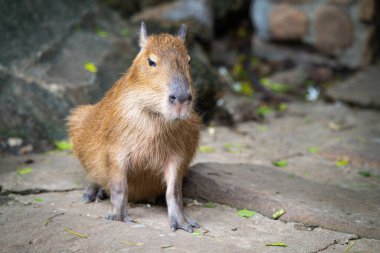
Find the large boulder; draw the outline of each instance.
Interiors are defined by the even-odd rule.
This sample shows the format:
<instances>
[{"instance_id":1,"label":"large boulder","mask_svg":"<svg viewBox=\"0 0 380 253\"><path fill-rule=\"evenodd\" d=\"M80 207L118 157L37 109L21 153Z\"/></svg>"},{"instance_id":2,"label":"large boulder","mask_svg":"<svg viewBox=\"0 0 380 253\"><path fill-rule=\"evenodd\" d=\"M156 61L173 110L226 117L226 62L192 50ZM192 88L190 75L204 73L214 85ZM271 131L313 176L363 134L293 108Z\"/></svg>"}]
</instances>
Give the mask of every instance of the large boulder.
<instances>
[{"instance_id":1,"label":"large boulder","mask_svg":"<svg viewBox=\"0 0 380 253\"><path fill-rule=\"evenodd\" d=\"M62 2L44 1L1 1L0 8L13 15L0 16L0 32L3 38L0 42L1 53L0 60L0 136L17 136L32 142L39 140L53 140L65 138L66 134L65 119L72 108L80 104L93 103L99 100L118 78L128 69L139 50L138 43L138 24L132 25L123 20L114 12L106 8L103 4L90 1L66 1ZM192 58L193 78L201 101L209 100L201 106L205 112L211 110L216 102L216 95L220 89L221 82L200 48L193 47L190 51ZM157 24L153 27L148 27L148 31L155 32L177 32L179 25L171 30L165 30L165 26ZM190 31L194 28L189 26Z\"/></svg>"},{"instance_id":2,"label":"large boulder","mask_svg":"<svg viewBox=\"0 0 380 253\"><path fill-rule=\"evenodd\" d=\"M1 43L2 52L0 56L0 80L1 84L0 103L0 133L4 135L12 135L34 140L41 139L56 139L63 138L65 134L65 118L72 107L84 103L92 103L101 97L104 93L130 64L137 50L130 39L126 39L122 36L122 32L133 30L115 14L90 1L67 1L63 2L43 1L2 1L1 9L13 15L6 16L2 15L0 22L0 32L3 36Z\"/></svg>"},{"instance_id":3,"label":"large boulder","mask_svg":"<svg viewBox=\"0 0 380 253\"><path fill-rule=\"evenodd\" d=\"M380 87L379 83L380 75L380 64L378 64L360 72L353 76L348 79L338 83L334 86L329 88L326 93L327 97L332 100L337 101L342 101L350 104L357 105L363 107L371 107L375 108L380 109Z\"/></svg>"},{"instance_id":4,"label":"large boulder","mask_svg":"<svg viewBox=\"0 0 380 253\"><path fill-rule=\"evenodd\" d=\"M138 23L144 20L148 25L148 27L153 27L153 31L157 32L161 32L163 27L167 33L168 30L173 32L177 31L180 24L184 23L188 26L189 30L186 38L192 42L195 37L204 41L209 41L213 36L213 18L210 4L205 0L177 0L177 1L161 4L153 7L147 8L136 14L132 17L132 21Z\"/></svg>"}]
</instances>

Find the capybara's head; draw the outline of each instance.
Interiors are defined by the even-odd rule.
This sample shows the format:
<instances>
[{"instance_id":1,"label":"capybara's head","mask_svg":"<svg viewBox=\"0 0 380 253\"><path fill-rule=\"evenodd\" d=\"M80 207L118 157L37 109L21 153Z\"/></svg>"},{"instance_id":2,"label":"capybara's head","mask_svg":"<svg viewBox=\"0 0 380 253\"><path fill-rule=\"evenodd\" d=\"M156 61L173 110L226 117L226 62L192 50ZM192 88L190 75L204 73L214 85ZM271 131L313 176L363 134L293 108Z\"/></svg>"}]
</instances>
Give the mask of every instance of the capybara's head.
<instances>
[{"instance_id":1,"label":"capybara's head","mask_svg":"<svg viewBox=\"0 0 380 253\"><path fill-rule=\"evenodd\" d=\"M165 34L152 35L148 36L145 24L142 21L141 26L139 43L141 48L140 52L134 61L134 76L138 81L139 87L141 94L144 98L141 104L145 110L159 115L170 121L188 119L192 111L194 96L194 90L190 74L190 57L185 46L186 26L182 24L177 35Z\"/></svg>"}]
</instances>

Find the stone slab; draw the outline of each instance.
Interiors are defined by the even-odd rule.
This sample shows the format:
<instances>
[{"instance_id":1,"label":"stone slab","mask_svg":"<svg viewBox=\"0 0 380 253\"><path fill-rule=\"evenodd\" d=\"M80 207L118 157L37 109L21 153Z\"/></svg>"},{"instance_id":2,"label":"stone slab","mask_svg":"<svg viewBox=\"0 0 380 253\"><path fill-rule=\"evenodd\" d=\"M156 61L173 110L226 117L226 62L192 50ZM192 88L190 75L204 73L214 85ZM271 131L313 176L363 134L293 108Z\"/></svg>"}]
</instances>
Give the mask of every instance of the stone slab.
<instances>
[{"instance_id":1,"label":"stone slab","mask_svg":"<svg viewBox=\"0 0 380 253\"><path fill-rule=\"evenodd\" d=\"M82 169L78 159L74 155L61 152L57 152L44 155L32 155L27 158L23 157L8 157L1 160L0 165L0 185L3 192L12 192L25 194L30 193L53 191L65 191L84 188L86 183L84 170ZM33 169L30 173L22 175L18 174L17 169L29 168ZM29 164L24 163L27 161L33 162Z\"/></svg>"},{"instance_id":2,"label":"stone slab","mask_svg":"<svg viewBox=\"0 0 380 253\"><path fill-rule=\"evenodd\" d=\"M214 163L204 163L193 166L185 182L184 191L185 196L203 199L225 204L239 208L249 208L270 217L277 210L281 208L286 209L286 214L281 216L280 220L299 222L309 225L319 226L333 230L354 233L362 237L380 239L380 195L378 190L370 191L363 193L325 184L308 181L278 169L266 166L242 164L230 165Z\"/></svg>"},{"instance_id":3,"label":"stone slab","mask_svg":"<svg viewBox=\"0 0 380 253\"><path fill-rule=\"evenodd\" d=\"M129 210L130 216L139 223L129 224L112 221L104 221L103 216L108 208L109 201L87 204L81 202L81 191L72 191L57 193L47 193L35 195L12 195L13 200L0 207L0 229L7 232L0 235L1 252L147 252L275 252L316 252L330 245L340 244L345 245L350 241L358 239L355 235L330 231L318 228L309 231L298 224L272 220L258 214L250 218L238 217L236 209L218 204L215 208L208 208L197 205L188 206L184 209L202 225L199 236L181 231L172 232L169 228L166 207L146 204L129 204ZM282 242L288 244L287 248L269 247L265 245L272 242ZM67 232L66 228L89 237L81 238ZM53 218L45 225L46 219L60 213L64 213ZM374 249L380 249L380 242L375 240ZM35 202L35 198L40 198L40 203Z\"/></svg>"},{"instance_id":4,"label":"stone slab","mask_svg":"<svg viewBox=\"0 0 380 253\"><path fill-rule=\"evenodd\" d=\"M366 70L360 72L356 75L344 81L339 83L331 88L327 92L327 96L334 100L336 100L358 105L360 106L380 108L380 69L380 65L376 65L371 67Z\"/></svg>"}]
</instances>

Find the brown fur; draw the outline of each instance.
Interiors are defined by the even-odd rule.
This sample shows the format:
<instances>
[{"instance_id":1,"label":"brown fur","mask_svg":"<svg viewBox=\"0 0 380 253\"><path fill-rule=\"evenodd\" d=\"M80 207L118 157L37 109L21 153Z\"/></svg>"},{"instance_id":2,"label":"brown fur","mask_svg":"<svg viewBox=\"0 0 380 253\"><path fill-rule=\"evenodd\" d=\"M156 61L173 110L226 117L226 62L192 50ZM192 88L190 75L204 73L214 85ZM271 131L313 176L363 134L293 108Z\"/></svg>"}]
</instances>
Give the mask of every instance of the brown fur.
<instances>
[{"instance_id":1,"label":"brown fur","mask_svg":"<svg viewBox=\"0 0 380 253\"><path fill-rule=\"evenodd\" d=\"M124 177L123 170L126 170L129 201L146 200L164 193L166 188L165 176L169 160L174 160L178 163L176 180L182 180L195 153L199 138L199 119L192 109L191 104L185 111L187 118L183 119L171 119L171 109L165 105L168 95L168 84L173 77L179 73L185 75L191 82L188 60L188 53L183 41L178 37L167 34L161 34L148 37L144 47L137 56L127 73L123 75L97 104L80 106L73 111L68 119L69 135L73 145L73 149L85 169L90 180L96 183L109 192L113 181L121 181L120 177ZM154 68L148 65L147 60L152 55L158 65ZM190 82L191 91L194 98L194 90Z\"/></svg>"},{"instance_id":2,"label":"brown fur","mask_svg":"<svg viewBox=\"0 0 380 253\"><path fill-rule=\"evenodd\" d=\"M94 105L88 105L80 106L73 111L68 119L69 133L75 152L92 181L96 182L106 190L110 189L112 174L130 164L127 171L128 185L128 201L145 200L164 193L165 187L163 176L166 163L172 157L180 160L178 180L182 180L182 176L186 173L188 166L194 155L199 140L199 119L192 110L188 119L171 121L162 116L161 106L163 98L168 96L165 84L169 83L170 78L178 72L185 72L190 80L187 51L183 42L178 38L168 34L149 36L148 44L144 50L139 53L128 71L107 93L101 101ZM151 68L145 61L151 53L157 54L157 66L166 65L160 68Z\"/></svg>"}]
</instances>

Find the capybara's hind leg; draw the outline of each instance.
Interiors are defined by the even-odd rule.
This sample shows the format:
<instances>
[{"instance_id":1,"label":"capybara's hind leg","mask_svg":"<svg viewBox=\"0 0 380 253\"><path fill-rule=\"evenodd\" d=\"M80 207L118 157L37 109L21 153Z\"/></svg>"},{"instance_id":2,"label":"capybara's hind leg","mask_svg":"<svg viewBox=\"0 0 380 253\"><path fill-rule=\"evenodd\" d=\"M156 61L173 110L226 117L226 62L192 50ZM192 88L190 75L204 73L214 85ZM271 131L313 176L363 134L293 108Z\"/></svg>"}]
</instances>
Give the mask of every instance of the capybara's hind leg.
<instances>
[{"instance_id":1,"label":"capybara's hind leg","mask_svg":"<svg viewBox=\"0 0 380 253\"><path fill-rule=\"evenodd\" d=\"M86 188L83 194L83 196L82 198L85 203L89 203L95 201L100 201L107 197L105 192L98 184L94 183L90 183Z\"/></svg>"},{"instance_id":2,"label":"capybara's hind leg","mask_svg":"<svg viewBox=\"0 0 380 253\"><path fill-rule=\"evenodd\" d=\"M94 201L98 202L103 200L108 197L106 192L103 188L99 188L99 189L96 195L96 200Z\"/></svg>"}]
</instances>

